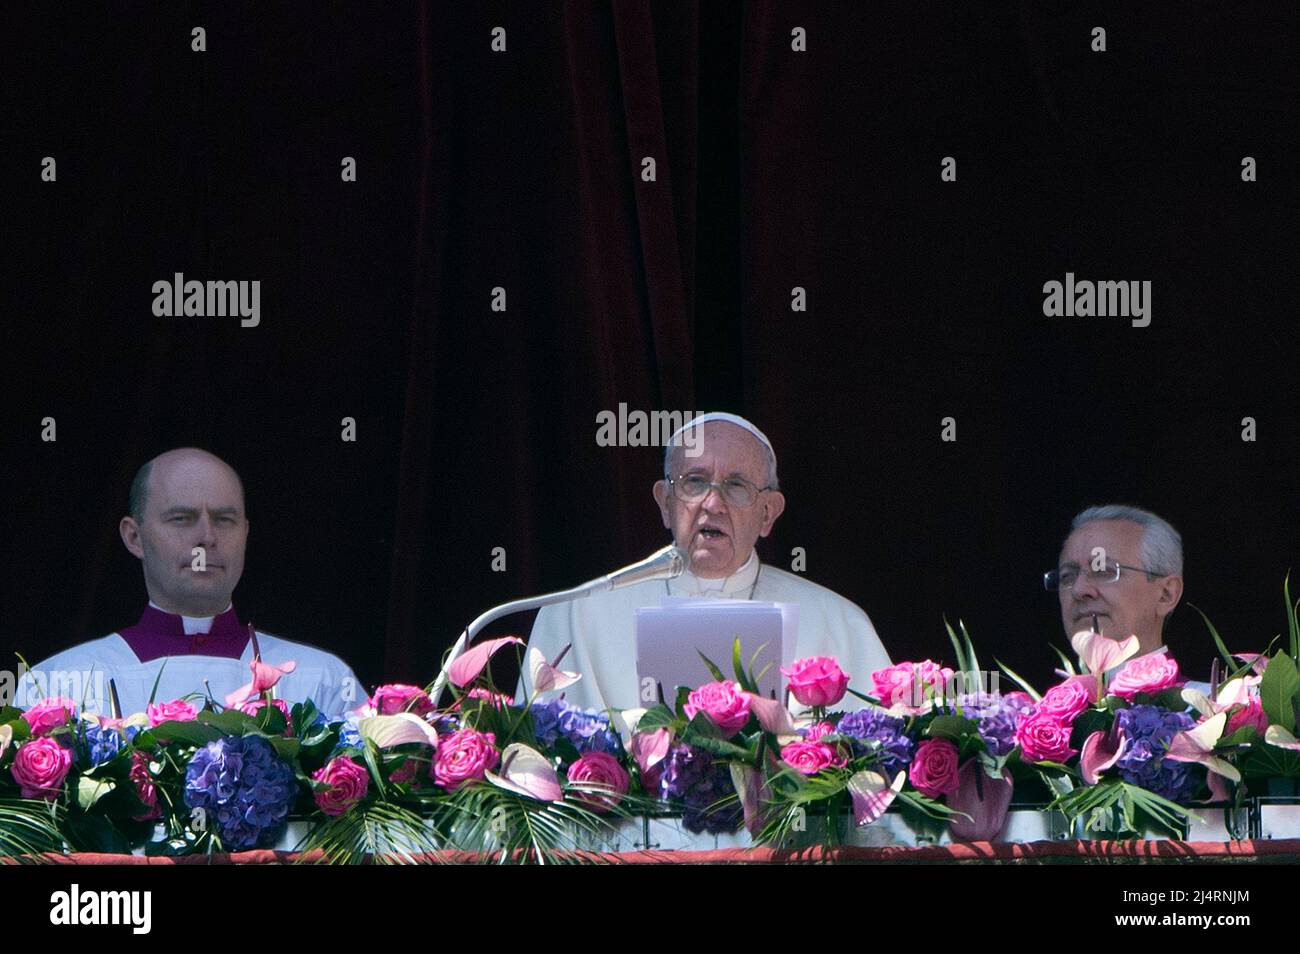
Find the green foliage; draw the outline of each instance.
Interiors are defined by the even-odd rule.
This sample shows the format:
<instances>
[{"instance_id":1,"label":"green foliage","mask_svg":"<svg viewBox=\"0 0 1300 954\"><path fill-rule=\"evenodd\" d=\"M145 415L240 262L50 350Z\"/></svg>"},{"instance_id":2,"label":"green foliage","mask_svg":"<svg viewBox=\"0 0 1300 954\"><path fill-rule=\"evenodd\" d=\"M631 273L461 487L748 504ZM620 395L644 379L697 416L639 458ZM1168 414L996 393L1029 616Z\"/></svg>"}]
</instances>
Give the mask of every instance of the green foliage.
<instances>
[{"instance_id":1,"label":"green foliage","mask_svg":"<svg viewBox=\"0 0 1300 954\"><path fill-rule=\"evenodd\" d=\"M1294 698L1300 689L1300 678L1295 661L1280 649L1269 662L1261 681L1260 688L1261 704L1271 724L1280 725L1288 731L1294 733L1296 726Z\"/></svg>"},{"instance_id":2,"label":"green foliage","mask_svg":"<svg viewBox=\"0 0 1300 954\"><path fill-rule=\"evenodd\" d=\"M1188 809L1158 795L1120 779L1108 778L1096 785L1079 787L1057 797L1046 809L1060 811L1073 822L1083 819L1090 831L1139 834L1151 828L1160 829L1175 837L1184 837L1188 820L1198 817Z\"/></svg>"},{"instance_id":3,"label":"green foliage","mask_svg":"<svg viewBox=\"0 0 1300 954\"><path fill-rule=\"evenodd\" d=\"M60 852L64 849L61 828L63 811L57 802L4 796L0 801L0 858L17 859L23 863L39 863L49 860L43 857L43 852Z\"/></svg>"}]
</instances>

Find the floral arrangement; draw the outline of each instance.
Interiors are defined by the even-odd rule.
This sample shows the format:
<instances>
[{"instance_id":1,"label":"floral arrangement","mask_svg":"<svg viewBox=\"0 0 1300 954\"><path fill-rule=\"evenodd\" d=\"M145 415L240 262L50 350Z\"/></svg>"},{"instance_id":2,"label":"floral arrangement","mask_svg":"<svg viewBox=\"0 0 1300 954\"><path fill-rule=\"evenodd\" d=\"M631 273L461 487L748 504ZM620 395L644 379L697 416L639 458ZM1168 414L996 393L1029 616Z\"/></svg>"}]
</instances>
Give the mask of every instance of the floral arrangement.
<instances>
[{"instance_id":1,"label":"floral arrangement","mask_svg":"<svg viewBox=\"0 0 1300 954\"><path fill-rule=\"evenodd\" d=\"M677 689L672 703L621 712L593 712L569 705L562 693L582 677L530 650L525 660L536 697L517 703L492 686L489 662L518 637L486 640L443 667L453 701L440 708L427 687L385 684L341 721L328 722L309 699L291 704L275 697L276 682L294 665L251 662L252 681L219 703L210 698L151 703L143 713L93 717L68 698L49 697L27 709L0 708L0 857L64 850L177 854L274 846L293 816L313 822L302 848L332 862L439 860L460 849L503 860L574 860L587 837L594 842L627 815L675 812L690 832L748 831L759 844L843 840L846 825L870 825L891 809L947 826L957 840L993 839L1001 831L1015 785L1043 780L1053 809L1099 833L1140 832L1156 826L1177 834L1199 804L1238 804L1260 780L1300 777L1297 705L1300 698L1300 608L1285 585L1289 645L1259 654L1232 655L1209 624L1222 660L1207 691L1187 685L1174 658L1162 653L1138 656L1136 638L1119 641L1084 631L1072 639L1080 670L1062 654L1061 681L1041 695L1005 666L1000 668L1020 688L1004 694L986 679L964 626L948 628L956 669L928 660L900 663L870 673L858 690L833 656L802 659L781 670L800 714L764 695L734 645L731 679L706 658L713 682Z\"/></svg>"}]
</instances>

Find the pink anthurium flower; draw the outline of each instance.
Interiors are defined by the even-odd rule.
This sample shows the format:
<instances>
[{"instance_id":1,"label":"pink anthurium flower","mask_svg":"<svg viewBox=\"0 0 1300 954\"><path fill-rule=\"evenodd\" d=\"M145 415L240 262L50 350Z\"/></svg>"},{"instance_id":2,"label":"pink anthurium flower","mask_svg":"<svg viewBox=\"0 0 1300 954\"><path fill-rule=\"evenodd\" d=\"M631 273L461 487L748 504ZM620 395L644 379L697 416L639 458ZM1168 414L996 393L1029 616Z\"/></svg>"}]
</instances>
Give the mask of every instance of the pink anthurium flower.
<instances>
[{"instance_id":1,"label":"pink anthurium flower","mask_svg":"<svg viewBox=\"0 0 1300 954\"><path fill-rule=\"evenodd\" d=\"M798 731L787 708L779 701L762 697L753 693L745 693L749 700L750 710L755 716L764 730L775 734L782 743L799 738Z\"/></svg>"},{"instance_id":2,"label":"pink anthurium flower","mask_svg":"<svg viewBox=\"0 0 1300 954\"><path fill-rule=\"evenodd\" d=\"M1214 747L1221 737L1228 718L1226 712L1221 712L1190 729L1179 733L1172 738L1165 757L1180 762L1195 762L1203 765L1212 773L1216 773L1234 782L1241 782L1240 772L1230 762L1214 754Z\"/></svg>"},{"instance_id":3,"label":"pink anthurium flower","mask_svg":"<svg viewBox=\"0 0 1300 954\"><path fill-rule=\"evenodd\" d=\"M12 724L0 725L0 758L2 758L12 742L13 732Z\"/></svg>"},{"instance_id":4,"label":"pink anthurium flower","mask_svg":"<svg viewBox=\"0 0 1300 954\"><path fill-rule=\"evenodd\" d=\"M1248 690L1259 682L1259 677L1250 676L1231 679L1222 685L1213 700L1199 690L1183 688L1182 699L1193 707L1204 717L1208 718L1237 706L1248 706L1252 698Z\"/></svg>"},{"instance_id":5,"label":"pink anthurium flower","mask_svg":"<svg viewBox=\"0 0 1300 954\"><path fill-rule=\"evenodd\" d=\"M659 728L648 732L637 733L632 736L629 751L643 774L665 758L669 751L671 743L671 734L667 728Z\"/></svg>"},{"instance_id":6,"label":"pink anthurium flower","mask_svg":"<svg viewBox=\"0 0 1300 954\"><path fill-rule=\"evenodd\" d=\"M1127 740L1119 730L1116 722L1109 732L1095 731L1085 740L1081 748L1079 765L1082 779L1087 785L1096 785L1102 772L1114 766L1122 756L1127 747Z\"/></svg>"},{"instance_id":7,"label":"pink anthurium flower","mask_svg":"<svg viewBox=\"0 0 1300 954\"><path fill-rule=\"evenodd\" d=\"M563 793L557 773L550 760L535 750L521 743L512 743L502 752L500 772L487 771L485 775L488 781L501 788L542 801L562 801Z\"/></svg>"},{"instance_id":8,"label":"pink anthurium flower","mask_svg":"<svg viewBox=\"0 0 1300 954\"><path fill-rule=\"evenodd\" d=\"M373 715L358 720L358 733L382 749L402 744L415 743L428 745L436 749L438 744L438 736L435 728L411 712L402 712L390 715Z\"/></svg>"},{"instance_id":9,"label":"pink anthurium flower","mask_svg":"<svg viewBox=\"0 0 1300 954\"><path fill-rule=\"evenodd\" d=\"M740 799L742 807L745 828L752 835L757 835L763 827L763 818L760 808L760 789L762 785L761 777L756 769L749 765L731 763L729 767L733 785Z\"/></svg>"},{"instance_id":10,"label":"pink anthurium flower","mask_svg":"<svg viewBox=\"0 0 1300 954\"><path fill-rule=\"evenodd\" d=\"M463 687L479 675L495 653L505 646L511 644L524 644L523 640L516 636L507 636L485 641L466 650L447 667L448 678L454 686Z\"/></svg>"},{"instance_id":11,"label":"pink anthurium flower","mask_svg":"<svg viewBox=\"0 0 1300 954\"><path fill-rule=\"evenodd\" d=\"M553 663L548 663L543 653L535 647L528 650L528 664L531 683L534 693L540 693L568 688L579 681L582 677L580 673L561 670L557 666L567 651L568 646Z\"/></svg>"},{"instance_id":12,"label":"pink anthurium flower","mask_svg":"<svg viewBox=\"0 0 1300 954\"><path fill-rule=\"evenodd\" d=\"M1104 694L1104 675L1138 653L1139 642L1136 636L1129 636L1123 640L1117 641L1091 630L1085 630L1074 634L1071 642L1084 668L1096 678L1097 700L1100 701Z\"/></svg>"},{"instance_id":13,"label":"pink anthurium flower","mask_svg":"<svg viewBox=\"0 0 1300 954\"><path fill-rule=\"evenodd\" d=\"M890 804L902 789L907 772L899 771L891 784L880 772L865 770L856 773L848 780L847 787L851 794L855 825L862 826L870 824L883 815Z\"/></svg>"},{"instance_id":14,"label":"pink anthurium flower","mask_svg":"<svg viewBox=\"0 0 1300 954\"><path fill-rule=\"evenodd\" d=\"M226 696L226 706L237 707L258 698L265 692L273 688L283 676L293 672L296 667L296 661L288 661L278 666L263 662L258 655L249 663L253 676L253 680Z\"/></svg>"},{"instance_id":15,"label":"pink anthurium flower","mask_svg":"<svg viewBox=\"0 0 1300 954\"><path fill-rule=\"evenodd\" d=\"M992 841L999 835L1005 824L1013 789L1009 774L1004 770L999 778L990 777L978 758L971 758L958 770L959 784L957 791L945 797L948 807L961 814L951 817L949 826L952 837L964 841Z\"/></svg>"}]
</instances>

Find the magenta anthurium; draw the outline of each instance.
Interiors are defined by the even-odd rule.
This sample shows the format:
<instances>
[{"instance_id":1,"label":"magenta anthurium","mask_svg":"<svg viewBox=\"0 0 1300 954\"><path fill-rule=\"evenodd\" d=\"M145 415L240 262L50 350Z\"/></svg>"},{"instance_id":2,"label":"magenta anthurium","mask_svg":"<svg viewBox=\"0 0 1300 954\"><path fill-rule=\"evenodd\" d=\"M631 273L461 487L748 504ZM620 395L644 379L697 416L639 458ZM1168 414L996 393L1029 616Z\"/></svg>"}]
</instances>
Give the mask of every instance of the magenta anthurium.
<instances>
[{"instance_id":1,"label":"magenta anthurium","mask_svg":"<svg viewBox=\"0 0 1300 954\"><path fill-rule=\"evenodd\" d=\"M1228 717L1226 712L1220 712L1190 729L1179 733L1171 739L1166 757L1175 761L1203 764L1212 773L1216 773L1234 782L1241 782L1240 772L1230 762L1214 754L1214 747L1221 737Z\"/></svg>"},{"instance_id":2,"label":"magenta anthurium","mask_svg":"<svg viewBox=\"0 0 1300 954\"><path fill-rule=\"evenodd\" d=\"M799 738L798 731L787 708L777 700L765 698L753 693L746 693L749 699L749 708L765 731L774 733L783 744Z\"/></svg>"},{"instance_id":3,"label":"magenta anthurium","mask_svg":"<svg viewBox=\"0 0 1300 954\"><path fill-rule=\"evenodd\" d=\"M1082 779L1088 785L1097 785L1101 773L1114 766L1122 756L1127 746L1127 740L1119 730L1116 722L1109 732L1095 731L1085 740L1080 751L1079 764Z\"/></svg>"},{"instance_id":4,"label":"magenta anthurium","mask_svg":"<svg viewBox=\"0 0 1300 954\"><path fill-rule=\"evenodd\" d=\"M732 782L741 802L745 828L752 835L757 835L762 828L763 817L760 808L760 791L762 780L758 771L751 766L732 762L729 767Z\"/></svg>"},{"instance_id":5,"label":"magenta anthurium","mask_svg":"<svg viewBox=\"0 0 1300 954\"><path fill-rule=\"evenodd\" d=\"M253 676L253 680L226 696L226 706L237 707L256 699L276 685L281 677L293 672L297 663L291 660L277 666L263 661L256 657L249 663Z\"/></svg>"},{"instance_id":6,"label":"magenta anthurium","mask_svg":"<svg viewBox=\"0 0 1300 954\"><path fill-rule=\"evenodd\" d=\"M438 736L434 727L409 711L390 715L374 715L360 719L358 723L358 733L381 749L409 743L415 743L428 745L436 749L438 744Z\"/></svg>"},{"instance_id":7,"label":"magenta anthurium","mask_svg":"<svg viewBox=\"0 0 1300 954\"><path fill-rule=\"evenodd\" d=\"M665 758L669 751L672 739L671 734L666 728L659 728L652 731L633 734L628 750L643 774Z\"/></svg>"},{"instance_id":8,"label":"magenta anthurium","mask_svg":"<svg viewBox=\"0 0 1300 954\"><path fill-rule=\"evenodd\" d=\"M506 636L485 641L468 649L447 667L448 678L453 685L461 688L472 681L481 673L495 653L505 646L511 644L524 644L523 640L516 636Z\"/></svg>"},{"instance_id":9,"label":"magenta anthurium","mask_svg":"<svg viewBox=\"0 0 1300 954\"><path fill-rule=\"evenodd\" d=\"M501 788L541 801L560 801L563 797L563 791L556 771L550 760L535 750L521 743L512 743L502 752L500 772L487 771L485 775L488 781Z\"/></svg>"},{"instance_id":10,"label":"magenta anthurium","mask_svg":"<svg viewBox=\"0 0 1300 954\"><path fill-rule=\"evenodd\" d=\"M865 770L856 773L848 780L847 787L851 795L855 824L861 826L870 824L881 817L897 795L902 789L906 776L904 771L898 772L891 784L885 776L875 771Z\"/></svg>"},{"instance_id":11,"label":"magenta anthurium","mask_svg":"<svg viewBox=\"0 0 1300 954\"><path fill-rule=\"evenodd\" d=\"M969 758L959 769L959 788L946 797L946 805L955 812L949 822L950 831L954 839L965 841L990 841L996 839L1005 825L1013 789L1011 778L1005 770L996 778L990 776L978 758Z\"/></svg>"},{"instance_id":12,"label":"magenta anthurium","mask_svg":"<svg viewBox=\"0 0 1300 954\"><path fill-rule=\"evenodd\" d=\"M578 673L558 669L559 658L553 663L549 663L542 652L535 647L528 650L528 664L531 682L534 693L540 693L568 688L579 681L583 677Z\"/></svg>"}]
</instances>

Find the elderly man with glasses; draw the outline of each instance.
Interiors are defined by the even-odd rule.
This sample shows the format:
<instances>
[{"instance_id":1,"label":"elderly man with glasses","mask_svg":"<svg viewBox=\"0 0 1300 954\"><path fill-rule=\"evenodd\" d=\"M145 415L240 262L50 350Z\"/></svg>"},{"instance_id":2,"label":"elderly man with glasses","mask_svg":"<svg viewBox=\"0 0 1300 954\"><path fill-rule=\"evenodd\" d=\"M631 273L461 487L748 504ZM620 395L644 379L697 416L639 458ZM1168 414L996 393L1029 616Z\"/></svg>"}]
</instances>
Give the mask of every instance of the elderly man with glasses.
<instances>
[{"instance_id":1,"label":"elderly man with glasses","mask_svg":"<svg viewBox=\"0 0 1300 954\"><path fill-rule=\"evenodd\" d=\"M798 637L794 657L835 656L857 691L870 692L870 673L891 663L867 615L854 603L795 574L760 563L753 546L758 538L767 536L786 505L778 486L775 455L769 440L749 420L717 411L699 416L674 434L666 445L664 477L653 485L653 497L676 545L689 554L689 569L675 580L644 582L582 600L541 609L529 642L551 662L569 647L562 668L581 672L585 678L565 691L568 703L590 709L626 709L643 705L637 677L634 614L638 607L657 606L665 595L791 603L799 605ZM863 704L850 694L845 697L842 708L857 708ZM531 689L524 674L519 690Z\"/></svg>"},{"instance_id":2,"label":"elderly man with glasses","mask_svg":"<svg viewBox=\"0 0 1300 954\"><path fill-rule=\"evenodd\" d=\"M1087 508L1073 519L1070 533L1062 546L1057 568L1044 574L1044 587L1058 594L1066 637L1092 627L1094 616L1100 633L1117 640L1137 636L1140 654L1163 651L1163 623L1178 604L1183 591L1183 554L1180 534L1166 521L1151 512L1125 505L1107 505Z\"/></svg>"}]
</instances>

